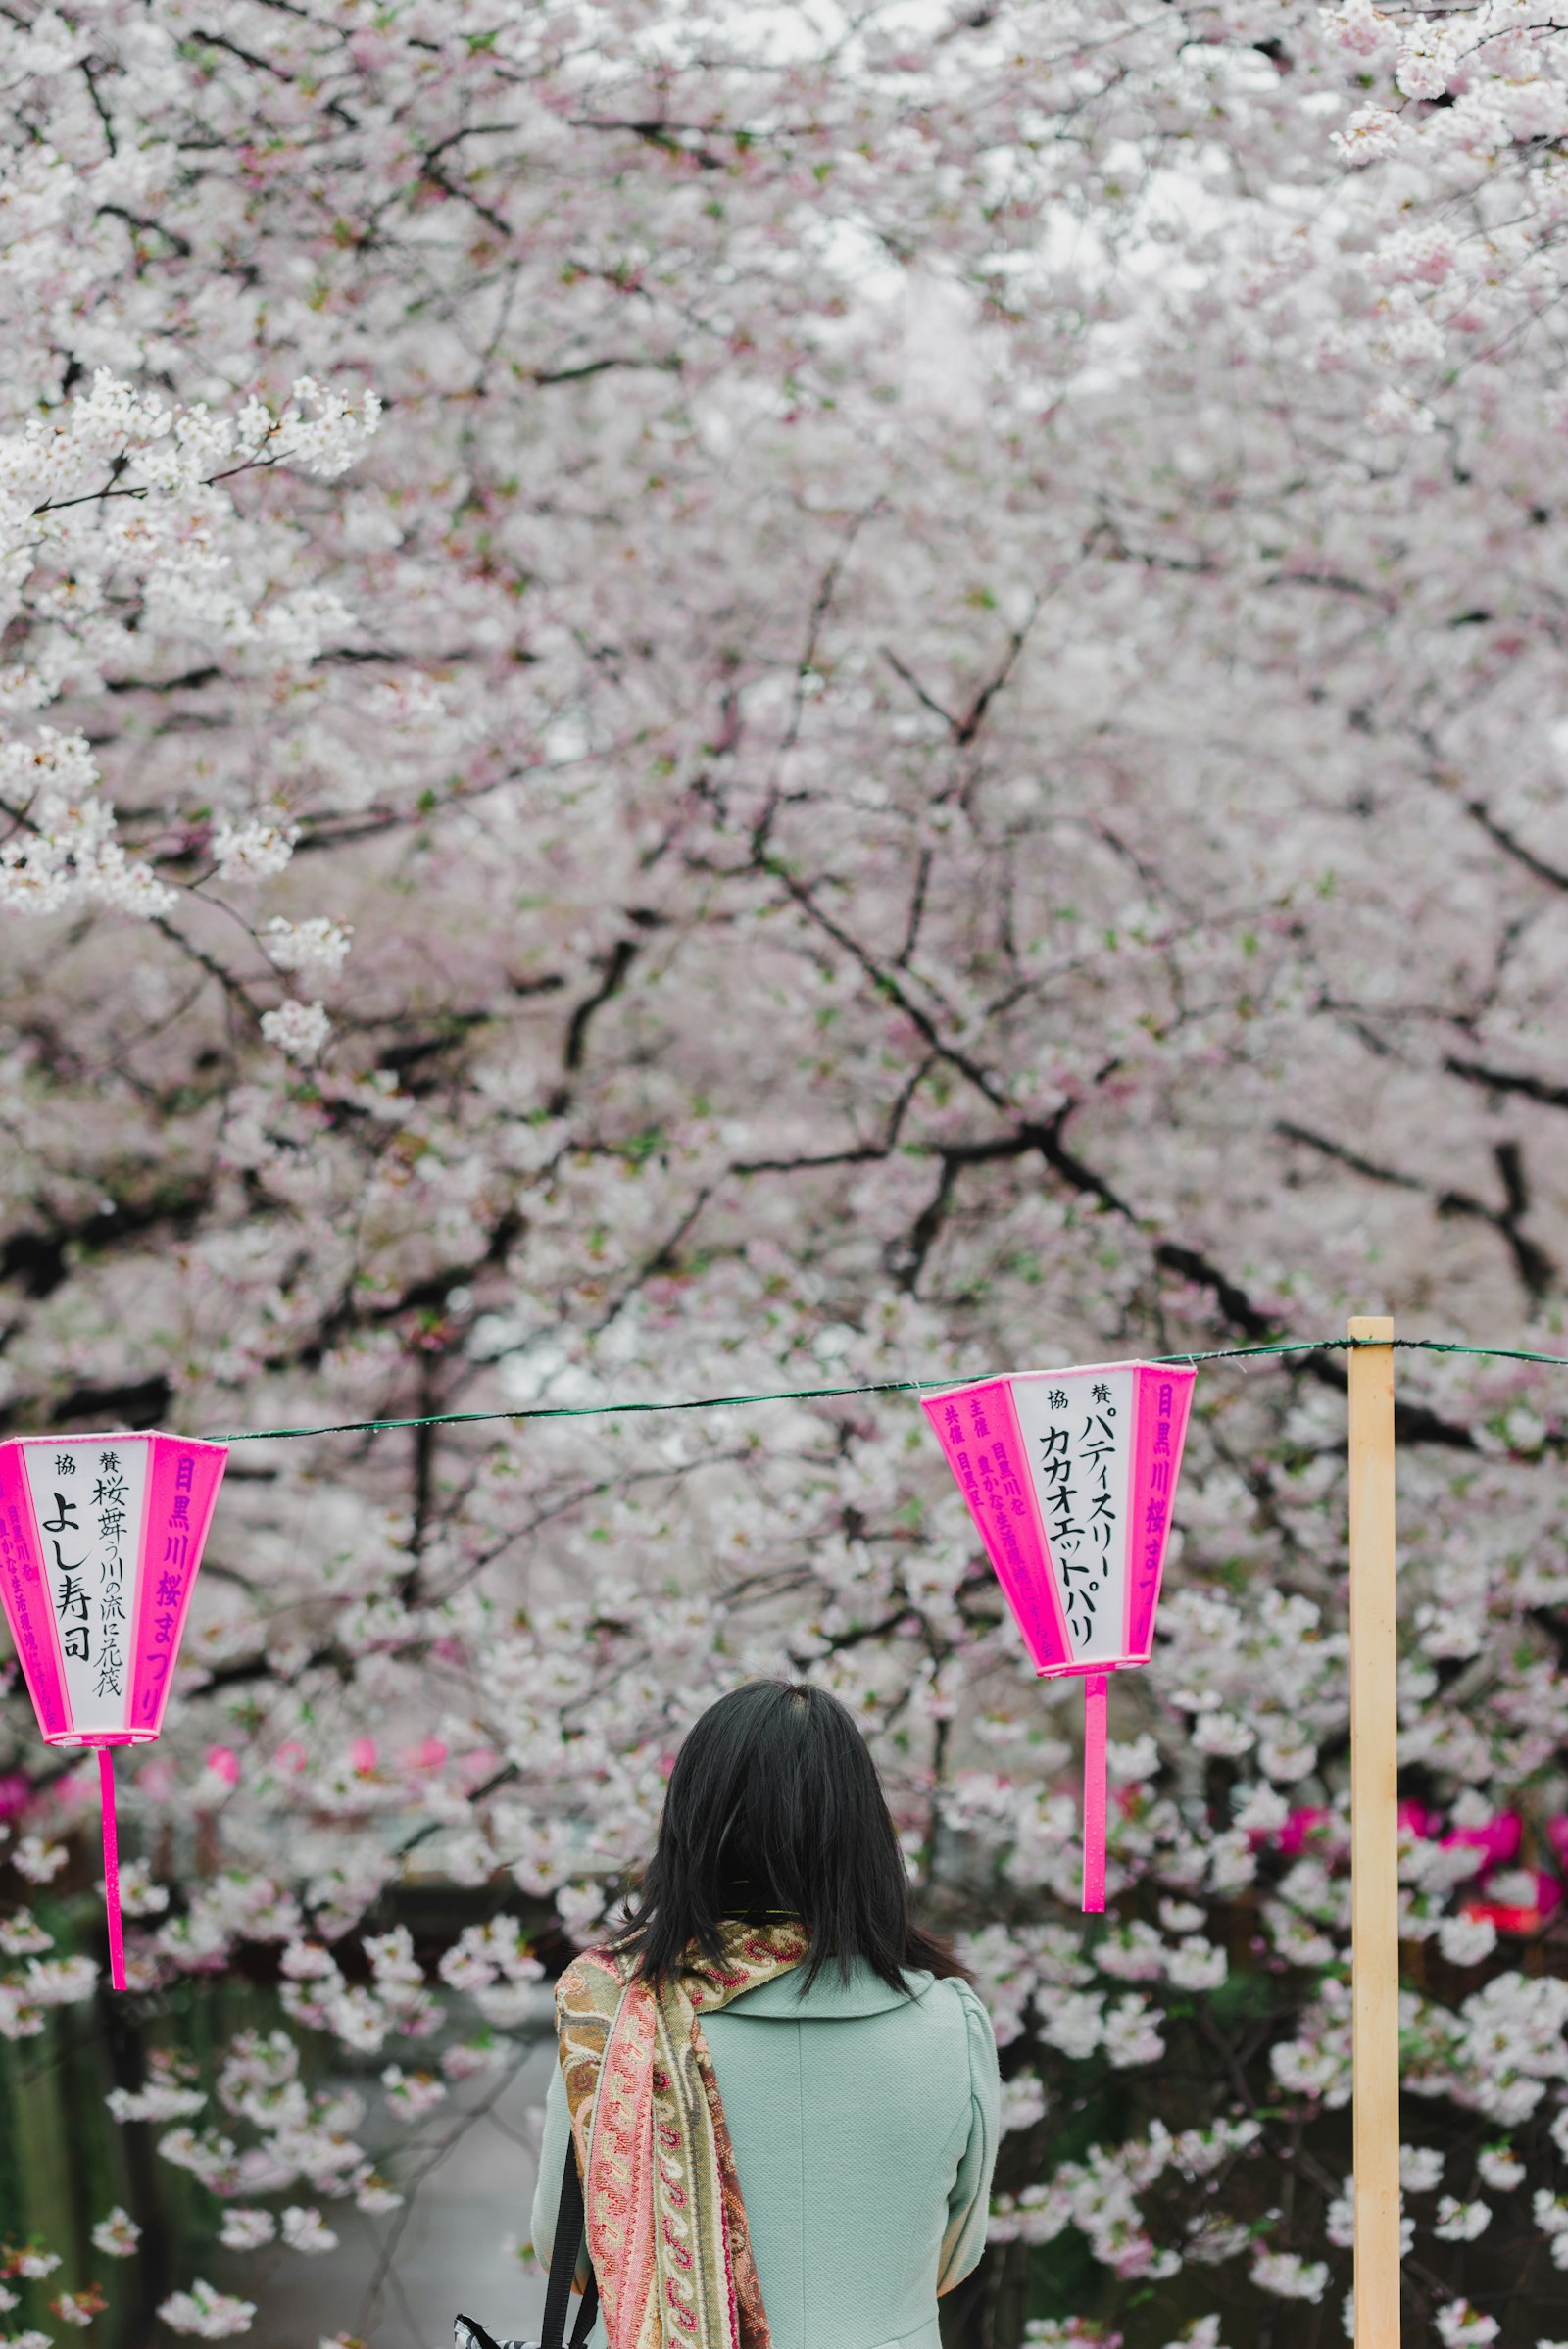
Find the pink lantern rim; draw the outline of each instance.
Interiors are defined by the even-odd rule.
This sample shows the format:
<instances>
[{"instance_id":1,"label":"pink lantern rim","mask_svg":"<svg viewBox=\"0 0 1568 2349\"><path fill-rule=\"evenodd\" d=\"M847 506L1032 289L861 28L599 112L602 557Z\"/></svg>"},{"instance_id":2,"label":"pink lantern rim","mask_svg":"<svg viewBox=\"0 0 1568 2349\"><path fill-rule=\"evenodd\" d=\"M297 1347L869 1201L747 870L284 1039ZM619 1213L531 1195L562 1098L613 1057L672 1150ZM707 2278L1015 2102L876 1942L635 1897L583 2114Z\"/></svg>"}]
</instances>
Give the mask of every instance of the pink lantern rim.
<instances>
[{"instance_id":1,"label":"pink lantern rim","mask_svg":"<svg viewBox=\"0 0 1568 2349\"><path fill-rule=\"evenodd\" d=\"M40 1734L42 1742L52 1749L75 1748L80 1749L134 1746L157 1741L161 1732L149 1729L133 1729L121 1731L70 1731Z\"/></svg>"}]
</instances>

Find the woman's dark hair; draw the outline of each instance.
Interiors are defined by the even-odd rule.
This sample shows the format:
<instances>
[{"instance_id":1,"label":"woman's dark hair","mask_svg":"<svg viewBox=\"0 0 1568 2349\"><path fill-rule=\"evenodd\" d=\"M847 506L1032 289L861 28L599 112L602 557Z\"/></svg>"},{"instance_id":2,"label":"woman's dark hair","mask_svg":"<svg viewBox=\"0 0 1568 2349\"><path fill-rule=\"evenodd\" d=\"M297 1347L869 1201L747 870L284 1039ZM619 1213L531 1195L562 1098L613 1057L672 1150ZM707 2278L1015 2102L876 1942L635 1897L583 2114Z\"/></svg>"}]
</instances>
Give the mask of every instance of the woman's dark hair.
<instances>
[{"instance_id":1,"label":"woman's dark hair","mask_svg":"<svg viewBox=\"0 0 1568 2349\"><path fill-rule=\"evenodd\" d=\"M951 1952L911 1922L904 1862L872 1757L853 1716L831 1693L808 1685L761 1679L742 1686L719 1699L697 1720L680 1749L668 1784L656 1848L628 1913L623 1938L638 1954L640 1976L657 1985L678 1972L693 1943L710 1961L720 1956L719 1924L729 1918L798 1917L808 1930L810 1947L803 1978L809 1984L832 1963L846 1979L855 1960L863 1960L888 1986L902 1990L909 1969L948 1978L964 1972Z\"/></svg>"}]
</instances>

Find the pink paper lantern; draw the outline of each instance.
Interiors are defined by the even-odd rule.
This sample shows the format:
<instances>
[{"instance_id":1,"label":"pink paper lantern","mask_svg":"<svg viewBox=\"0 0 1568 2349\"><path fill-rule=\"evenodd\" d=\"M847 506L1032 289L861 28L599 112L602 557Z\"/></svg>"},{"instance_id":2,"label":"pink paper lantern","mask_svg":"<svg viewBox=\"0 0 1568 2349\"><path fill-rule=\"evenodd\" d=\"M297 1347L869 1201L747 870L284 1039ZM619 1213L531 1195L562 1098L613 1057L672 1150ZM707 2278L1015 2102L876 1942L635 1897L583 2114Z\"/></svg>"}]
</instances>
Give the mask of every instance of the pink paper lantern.
<instances>
[{"instance_id":1,"label":"pink paper lantern","mask_svg":"<svg viewBox=\"0 0 1568 2349\"><path fill-rule=\"evenodd\" d=\"M1104 1909L1107 1687L1110 1672L1148 1662L1196 1371L1155 1364L1123 1362L993 1378L921 1398L966 1498L1036 1669L1042 1677L1081 1676L1085 1684L1084 1910Z\"/></svg>"},{"instance_id":2,"label":"pink paper lantern","mask_svg":"<svg viewBox=\"0 0 1568 2349\"><path fill-rule=\"evenodd\" d=\"M111 1749L158 1737L190 1598L227 1455L227 1445L163 1434L116 1432L102 1435L37 1436L0 1442L0 1593L43 1737L51 1745L98 1749L112 1972L115 1988L125 1988Z\"/></svg>"}]
</instances>

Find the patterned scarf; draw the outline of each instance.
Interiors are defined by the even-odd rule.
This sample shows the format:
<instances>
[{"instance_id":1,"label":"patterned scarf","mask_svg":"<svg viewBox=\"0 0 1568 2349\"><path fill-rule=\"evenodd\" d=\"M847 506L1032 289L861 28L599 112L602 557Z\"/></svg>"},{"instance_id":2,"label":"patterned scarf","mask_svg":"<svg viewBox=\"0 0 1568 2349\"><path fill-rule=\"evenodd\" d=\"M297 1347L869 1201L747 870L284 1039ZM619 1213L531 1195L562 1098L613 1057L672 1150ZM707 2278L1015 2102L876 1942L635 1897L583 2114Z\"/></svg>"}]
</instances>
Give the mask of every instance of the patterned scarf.
<instances>
[{"instance_id":1,"label":"patterned scarf","mask_svg":"<svg viewBox=\"0 0 1568 2349\"><path fill-rule=\"evenodd\" d=\"M760 1926L727 1922L716 1966L698 1960L658 1992L634 1977L634 1958L613 1948L585 1951L564 1974L556 1993L560 2048L579 2170L583 2174L587 2238L612 2349L771 2349L735 2162L701 2017L802 1962L808 1948L805 1930L792 1921Z\"/></svg>"}]
</instances>

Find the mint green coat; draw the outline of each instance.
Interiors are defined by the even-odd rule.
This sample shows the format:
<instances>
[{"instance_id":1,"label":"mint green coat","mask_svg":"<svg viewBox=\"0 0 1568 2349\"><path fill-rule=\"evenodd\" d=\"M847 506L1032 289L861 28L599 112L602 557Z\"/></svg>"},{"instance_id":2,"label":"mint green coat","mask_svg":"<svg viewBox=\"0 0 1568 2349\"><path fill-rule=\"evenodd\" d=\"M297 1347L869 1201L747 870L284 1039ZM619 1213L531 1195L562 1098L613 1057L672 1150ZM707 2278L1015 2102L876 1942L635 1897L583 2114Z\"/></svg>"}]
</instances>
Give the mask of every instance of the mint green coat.
<instances>
[{"instance_id":1,"label":"mint green coat","mask_svg":"<svg viewBox=\"0 0 1568 2349\"><path fill-rule=\"evenodd\" d=\"M795 1973L781 1975L704 2019L728 2126L774 2349L939 2349L937 2298L971 2271L983 2251L998 2127L999 2078L995 2040L985 2008L967 1984L915 1972L904 1998L858 1964L846 1984L832 1968L802 1997ZM568 2132L564 2080L558 2066L550 2080L531 2227L536 2255L548 2265Z\"/></svg>"}]
</instances>

